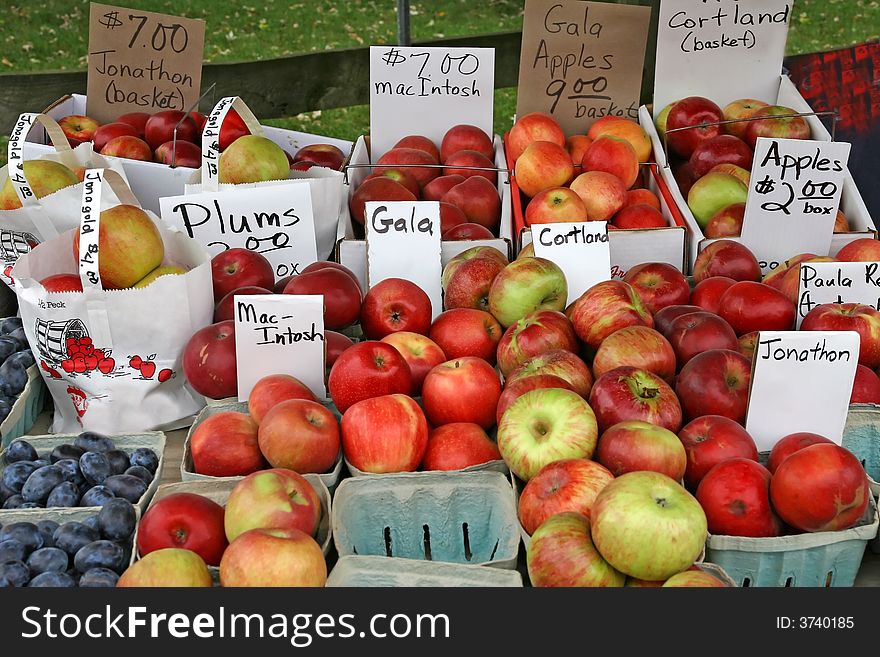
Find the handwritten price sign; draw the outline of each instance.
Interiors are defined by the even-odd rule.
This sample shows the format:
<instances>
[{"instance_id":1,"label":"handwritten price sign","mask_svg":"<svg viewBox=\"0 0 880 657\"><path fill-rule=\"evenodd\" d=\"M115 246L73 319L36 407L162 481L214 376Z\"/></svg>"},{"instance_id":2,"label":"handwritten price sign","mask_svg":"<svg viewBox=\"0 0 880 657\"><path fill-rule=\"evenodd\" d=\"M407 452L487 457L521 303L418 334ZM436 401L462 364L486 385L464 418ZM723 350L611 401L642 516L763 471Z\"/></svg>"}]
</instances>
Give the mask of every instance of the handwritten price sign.
<instances>
[{"instance_id":1,"label":"handwritten price sign","mask_svg":"<svg viewBox=\"0 0 880 657\"><path fill-rule=\"evenodd\" d=\"M759 138L757 142L742 231L742 240L755 254L764 272L774 269L787 258L798 253L828 254L831 243L834 222L845 178L850 144L842 142L824 142L805 140Z\"/></svg>"},{"instance_id":2,"label":"handwritten price sign","mask_svg":"<svg viewBox=\"0 0 880 657\"><path fill-rule=\"evenodd\" d=\"M417 134L426 136L439 145L446 131L454 125L465 123L478 126L491 136L493 129L494 48L431 48L384 46L371 46L370 51L370 108L372 132L372 161L376 160L393 147L398 140L407 135Z\"/></svg>"},{"instance_id":3,"label":"handwritten price sign","mask_svg":"<svg viewBox=\"0 0 880 657\"><path fill-rule=\"evenodd\" d=\"M103 123L112 121L121 114L132 111L152 113L163 110L185 110L197 100L200 92L205 25L204 21L92 3L90 10L88 79L87 84L88 114Z\"/></svg>"}]
</instances>

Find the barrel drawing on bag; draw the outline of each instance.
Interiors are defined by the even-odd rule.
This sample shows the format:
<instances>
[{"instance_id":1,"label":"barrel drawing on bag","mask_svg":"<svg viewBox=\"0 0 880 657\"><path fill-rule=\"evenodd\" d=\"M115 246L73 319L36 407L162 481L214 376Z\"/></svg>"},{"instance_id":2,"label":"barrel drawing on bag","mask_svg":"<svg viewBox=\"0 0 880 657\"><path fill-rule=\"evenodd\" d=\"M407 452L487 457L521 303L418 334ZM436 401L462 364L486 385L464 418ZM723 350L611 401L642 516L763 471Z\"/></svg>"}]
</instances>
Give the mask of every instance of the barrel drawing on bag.
<instances>
[{"instance_id":1,"label":"barrel drawing on bag","mask_svg":"<svg viewBox=\"0 0 880 657\"><path fill-rule=\"evenodd\" d=\"M0 230L0 257L4 262L3 274L11 280L11 270L14 265L20 256L26 254L33 248L39 244L39 239L30 233L4 230Z\"/></svg>"},{"instance_id":2,"label":"barrel drawing on bag","mask_svg":"<svg viewBox=\"0 0 880 657\"><path fill-rule=\"evenodd\" d=\"M76 318L64 321L50 321L37 318L35 326L35 333L37 340L37 347L40 354L47 361L59 363L70 358L69 348L71 344L77 343L83 338L88 338L88 331L85 325L81 320Z\"/></svg>"}]
</instances>

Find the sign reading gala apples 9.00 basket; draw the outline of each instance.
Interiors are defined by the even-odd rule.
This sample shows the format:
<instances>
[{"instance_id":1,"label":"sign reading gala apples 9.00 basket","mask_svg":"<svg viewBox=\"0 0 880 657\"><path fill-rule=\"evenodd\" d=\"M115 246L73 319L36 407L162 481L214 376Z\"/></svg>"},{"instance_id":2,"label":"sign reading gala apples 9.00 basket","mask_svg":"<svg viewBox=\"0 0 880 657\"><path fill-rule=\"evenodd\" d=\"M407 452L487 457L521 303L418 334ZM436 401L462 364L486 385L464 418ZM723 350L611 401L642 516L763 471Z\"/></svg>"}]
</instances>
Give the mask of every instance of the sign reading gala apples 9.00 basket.
<instances>
[{"instance_id":1,"label":"sign reading gala apples 9.00 basket","mask_svg":"<svg viewBox=\"0 0 880 657\"><path fill-rule=\"evenodd\" d=\"M161 217L169 225L179 229L204 245L212 256L231 248L245 248L264 255L272 265L277 279L296 274L318 259L310 187L304 181L299 184L238 189L234 192L204 192L160 199Z\"/></svg>"},{"instance_id":2,"label":"sign reading gala apples 9.00 basket","mask_svg":"<svg viewBox=\"0 0 880 657\"><path fill-rule=\"evenodd\" d=\"M860 335L853 331L783 331L779 332L760 332L754 357L746 429L755 441L759 451L768 451L784 436L797 432L813 432L841 444L859 353Z\"/></svg>"},{"instance_id":3,"label":"sign reading gala apples 9.00 basket","mask_svg":"<svg viewBox=\"0 0 880 657\"><path fill-rule=\"evenodd\" d=\"M799 287L797 307L797 323L798 329L805 316L818 305L833 303L858 303L880 310L880 262L812 262L801 263L799 271Z\"/></svg>"},{"instance_id":4,"label":"sign reading gala apples 9.00 basket","mask_svg":"<svg viewBox=\"0 0 880 657\"><path fill-rule=\"evenodd\" d=\"M755 149L741 236L742 242L752 250L765 274L793 255L803 253L827 254L830 249L836 212L839 206L850 148L850 143L791 139L777 139L759 138Z\"/></svg>"},{"instance_id":5,"label":"sign reading gala apples 9.00 basket","mask_svg":"<svg viewBox=\"0 0 880 657\"><path fill-rule=\"evenodd\" d=\"M607 222L593 221L589 222L540 224L531 226L535 255L553 262L560 267L565 275L568 286L568 297L566 305L571 304L593 285L611 279L611 259L607 226Z\"/></svg>"},{"instance_id":6,"label":"sign reading gala apples 9.00 basket","mask_svg":"<svg viewBox=\"0 0 880 657\"><path fill-rule=\"evenodd\" d=\"M367 254L367 285L371 287L388 278L399 278L411 281L425 291L432 303L432 320L442 311L440 215L439 203L435 201L400 201L384 202L368 201L365 205L365 215Z\"/></svg>"},{"instance_id":7,"label":"sign reading gala apples 9.00 basket","mask_svg":"<svg viewBox=\"0 0 880 657\"><path fill-rule=\"evenodd\" d=\"M439 146L445 133L452 127L459 124L475 125L489 135L493 135L493 115L495 52L493 48L406 47L389 45L370 47L370 95L371 159L375 162L402 138L409 135L422 135L432 140Z\"/></svg>"},{"instance_id":8,"label":"sign reading gala apples 9.00 basket","mask_svg":"<svg viewBox=\"0 0 880 657\"><path fill-rule=\"evenodd\" d=\"M324 382L324 362L325 354L322 295L242 295L235 297L234 311L238 392L239 401L246 401L256 382L269 374L288 374L300 380L320 399L326 397Z\"/></svg>"}]
</instances>

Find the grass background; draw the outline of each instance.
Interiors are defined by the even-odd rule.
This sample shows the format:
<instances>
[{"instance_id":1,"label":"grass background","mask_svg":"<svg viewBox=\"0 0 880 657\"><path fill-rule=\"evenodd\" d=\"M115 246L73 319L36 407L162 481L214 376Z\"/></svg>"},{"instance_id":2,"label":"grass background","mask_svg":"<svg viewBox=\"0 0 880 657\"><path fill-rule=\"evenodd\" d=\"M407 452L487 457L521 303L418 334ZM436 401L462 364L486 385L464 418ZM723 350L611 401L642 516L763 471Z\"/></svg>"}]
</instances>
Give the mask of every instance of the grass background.
<instances>
[{"instance_id":1,"label":"grass background","mask_svg":"<svg viewBox=\"0 0 880 657\"><path fill-rule=\"evenodd\" d=\"M213 0L118 0L127 7L206 19L205 61L214 62L273 58L298 53L396 42L396 0L259 0L224 2ZM9 5L0 15L0 71L19 72L85 68L88 36L88 3L68 0L42 0L36 3ZM880 0L795 0L787 47L788 55L829 50L880 36ZM521 29L522 0L414 0L411 4L411 32L413 40L421 40ZM367 105L304 113L293 117L267 117L263 123L352 140L370 130ZM495 128L501 133L510 127L515 109L515 89L499 89L495 96ZM20 108L35 111L43 108Z\"/></svg>"}]
</instances>

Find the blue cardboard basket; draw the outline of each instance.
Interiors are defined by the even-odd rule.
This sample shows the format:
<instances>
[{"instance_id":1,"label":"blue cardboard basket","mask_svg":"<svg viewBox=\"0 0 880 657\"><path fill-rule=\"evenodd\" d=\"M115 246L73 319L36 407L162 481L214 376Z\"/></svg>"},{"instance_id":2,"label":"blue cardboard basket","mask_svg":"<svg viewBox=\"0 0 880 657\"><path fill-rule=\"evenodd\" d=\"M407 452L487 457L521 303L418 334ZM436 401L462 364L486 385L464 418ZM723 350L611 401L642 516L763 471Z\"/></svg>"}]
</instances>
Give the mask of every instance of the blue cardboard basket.
<instances>
[{"instance_id":1,"label":"blue cardboard basket","mask_svg":"<svg viewBox=\"0 0 880 657\"><path fill-rule=\"evenodd\" d=\"M339 558L327 581L327 587L523 587L521 574L514 570L414 560L394 557L372 556L347 556Z\"/></svg>"},{"instance_id":2,"label":"blue cardboard basket","mask_svg":"<svg viewBox=\"0 0 880 657\"><path fill-rule=\"evenodd\" d=\"M513 491L507 478L497 471L447 473L443 472L408 473L348 478L339 484L334 497L331 522L333 537L339 556L372 555L476 565L488 565L510 569L515 569L519 543L519 528Z\"/></svg>"},{"instance_id":3,"label":"blue cardboard basket","mask_svg":"<svg viewBox=\"0 0 880 657\"><path fill-rule=\"evenodd\" d=\"M880 494L880 464L880 406L869 404L854 404L849 407L847 418L842 440L842 445L854 454L861 462L871 480L872 491L875 495Z\"/></svg>"},{"instance_id":4,"label":"blue cardboard basket","mask_svg":"<svg viewBox=\"0 0 880 657\"><path fill-rule=\"evenodd\" d=\"M17 398L8 416L0 425L0 447L5 448L14 440L27 434L31 429L45 406L47 398L47 389L37 365L32 365L28 370L28 381L25 388Z\"/></svg>"}]
</instances>

